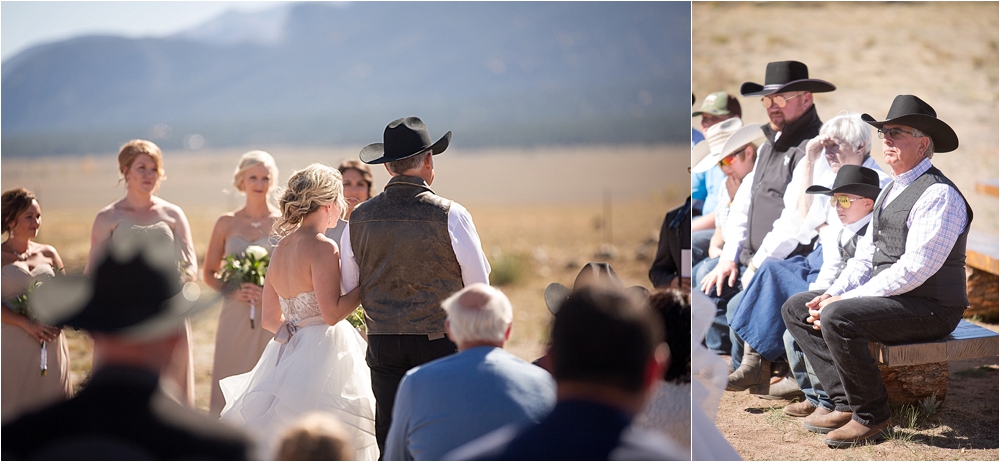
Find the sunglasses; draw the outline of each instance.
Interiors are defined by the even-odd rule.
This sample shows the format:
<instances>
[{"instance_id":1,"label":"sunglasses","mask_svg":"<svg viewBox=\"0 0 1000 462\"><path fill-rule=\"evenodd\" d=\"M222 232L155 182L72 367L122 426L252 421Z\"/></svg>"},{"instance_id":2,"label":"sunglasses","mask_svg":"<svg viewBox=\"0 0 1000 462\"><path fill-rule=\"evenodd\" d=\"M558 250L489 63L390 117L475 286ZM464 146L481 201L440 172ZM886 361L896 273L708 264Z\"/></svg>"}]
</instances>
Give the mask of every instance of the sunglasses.
<instances>
[{"instance_id":1,"label":"sunglasses","mask_svg":"<svg viewBox=\"0 0 1000 462\"><path fill-rule=\"evenodd\" d=\"M723 158L718 162L718 166L722 167L723 166L729 166L733 164L735 159L736 154L732 154Z\"/></svg>"},{"instance_id":2,"label":"sunglasses","mask_svg":"<svg viewBox=\"0 0 1000 462\"><path fill-rule=\"evenodd\" d=\"M857 199L852 199L845 196L832 196L830 199L830 205L836 207L838 204L843 209L849 208L854 201L861 200L861 198Z\"/></svg>"},{"instance_id":3,"label":"sunglasses","mask_svg":"<svg viewBox=\"0 0 1000 462\"><path fill-rule=\"evenodd\" d=\"M803 95L804 93L799 94L788 98L779 95L775 96L766 96L762 97L761 102L765 109L770 108L774 103L779 108L783 108L787 105L787 101Z\"/></svg>"},{"instance_id":4,"label":"sunglasses","mask_svg":"<svg viewBox=\"0 0 1000 462\"><path fill-rule=\"evenodd\" d=\"M918 137L918 135L912 131L909 131L898 128L893 128L889 129L877 129L879 139L884 139L888 137L889 139L896 140L901 139L901 135L904 133L911 135L913 137Z\"/></svg>"}]
</instances>

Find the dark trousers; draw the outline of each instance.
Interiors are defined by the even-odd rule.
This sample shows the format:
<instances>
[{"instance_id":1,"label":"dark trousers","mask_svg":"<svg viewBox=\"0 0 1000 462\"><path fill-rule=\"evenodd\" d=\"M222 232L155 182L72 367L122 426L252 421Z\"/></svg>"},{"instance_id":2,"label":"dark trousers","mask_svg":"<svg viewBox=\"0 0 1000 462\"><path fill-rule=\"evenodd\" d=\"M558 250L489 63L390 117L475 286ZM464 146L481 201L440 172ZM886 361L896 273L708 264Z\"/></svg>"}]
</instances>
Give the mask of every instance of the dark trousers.
<instances>
[{"instance_id":1,"label":"dark trousers","mask_svg":"<svg viewBox=\"0 0 1000 462\"><path fill-rule=\"evenodd\" d=\"M892 345L934 340L950 334L961 320L964 308L944 307L926 298L905 296L879 297L862 297L834 302L826 306L821 313L821 330L816 330L804 321L809 315L805 303L824 292L814 291L793 295L782 307L782 315L787 328L806 356L816 375L837 411L854 412L853 419L866 426L883 423L890 417L887 390L882 382L879 370L868 345L869 340Z\"/></svg>"},{"instance_id":2,"label":"dark trousers","mask_svg":"<svg viewBox=\"0 0 1000 462\"><path fill-rule=\"evenodd\" d=\"M375 418L376 438L380 453L384 453L384 445L391 423L395 396L400 382L407 371L414 367L457 352L457 345L446 337L431 340L427 335L386 335L370 334L368 338L369 346L366 358L371 371L372 388L376 401L376 413Z\"/></svg>"}]
</instances>

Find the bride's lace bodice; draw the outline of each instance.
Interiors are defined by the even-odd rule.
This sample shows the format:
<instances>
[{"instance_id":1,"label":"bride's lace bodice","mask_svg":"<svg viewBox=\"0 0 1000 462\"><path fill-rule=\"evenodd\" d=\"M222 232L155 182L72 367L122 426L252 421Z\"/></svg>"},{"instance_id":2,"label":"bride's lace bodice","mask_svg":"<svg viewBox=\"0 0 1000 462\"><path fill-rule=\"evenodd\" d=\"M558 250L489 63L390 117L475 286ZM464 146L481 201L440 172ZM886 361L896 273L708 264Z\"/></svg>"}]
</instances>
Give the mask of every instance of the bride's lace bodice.
<instances>
[{"instance_id":1,"label":"bride's lace bodice","mask_svg":"<svg viewBox=\"0 0 1000 462\"><path fill-rule=\"evenodd\" d=\"M290 323L296 323L306 318L318 316L321 316L321 313L315 291L299 293L295 298L288 299L278 296L282 312L286 321Z\"/></svg>"}]
</instances>

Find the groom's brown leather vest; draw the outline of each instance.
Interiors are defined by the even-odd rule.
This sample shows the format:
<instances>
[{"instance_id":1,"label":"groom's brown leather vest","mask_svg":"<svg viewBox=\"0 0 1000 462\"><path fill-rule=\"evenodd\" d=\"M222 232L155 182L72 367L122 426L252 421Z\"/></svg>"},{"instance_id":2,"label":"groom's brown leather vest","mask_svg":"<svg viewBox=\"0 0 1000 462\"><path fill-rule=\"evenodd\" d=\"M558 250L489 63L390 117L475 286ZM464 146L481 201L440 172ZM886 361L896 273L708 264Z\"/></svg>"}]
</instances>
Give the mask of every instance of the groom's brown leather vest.
<instances>
[{"instance_id":1,"label":"groom's brown leather vest","mask_svg":"<svg viewBox=\"0 0 1000 462\"><path fill-rule=\"evenodd\" d=\"M361 298L366 314L368 334L436 334L445 332L444 323L446 315L439 303L463 287L461 268L454 253L448 228L448 216L452 201L437 196L420 177L396 176L389 181L383 192L357 206L350 218L350 241L359 267Z\"/></svg>"}]
</instances>

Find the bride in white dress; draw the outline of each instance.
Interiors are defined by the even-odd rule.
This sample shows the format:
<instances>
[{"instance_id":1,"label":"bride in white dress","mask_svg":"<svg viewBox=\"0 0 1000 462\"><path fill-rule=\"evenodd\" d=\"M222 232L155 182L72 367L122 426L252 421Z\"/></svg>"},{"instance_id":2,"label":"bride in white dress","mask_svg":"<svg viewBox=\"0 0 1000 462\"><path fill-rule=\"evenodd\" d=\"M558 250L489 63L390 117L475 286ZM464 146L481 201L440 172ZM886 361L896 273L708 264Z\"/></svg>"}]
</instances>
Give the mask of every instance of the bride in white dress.
<instances>
[{"instance_id":1,"label":"bride in white dress","mask_svg":"<svg viewBox=\"0 0 1000 462\"><path fill-rule=\"evenodd\" d=\"M320 164L313 164L293 174L279 201L282 217L274 224L274 232L280 240L273 251L263 289L262 327L277 334L267 346L257 364L250 372L222 379L220 383L226 402L220 419L246 429L258 442L259 455L266 459L272 457L282 430L304 414L314 411L329 412L340 419L350 434L356 460L378 460L379 452L376 444L374 422L375 399L371 389L370 372L365 360L367 345L359 333L345 319L361 301L357 290L342 296L340 292L339 248L335 242L325 237L324 231L342 215L345 205L341 176L338 171Z\"/></svg>"}]
</instances>

